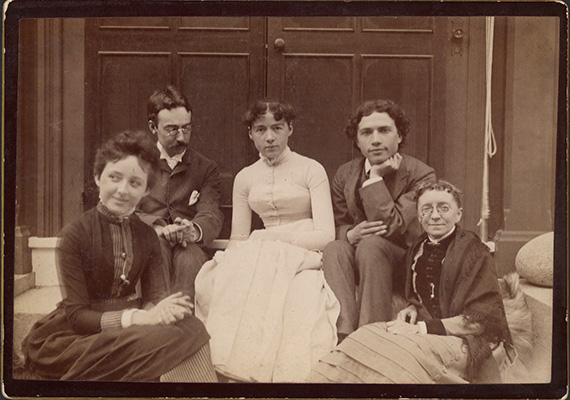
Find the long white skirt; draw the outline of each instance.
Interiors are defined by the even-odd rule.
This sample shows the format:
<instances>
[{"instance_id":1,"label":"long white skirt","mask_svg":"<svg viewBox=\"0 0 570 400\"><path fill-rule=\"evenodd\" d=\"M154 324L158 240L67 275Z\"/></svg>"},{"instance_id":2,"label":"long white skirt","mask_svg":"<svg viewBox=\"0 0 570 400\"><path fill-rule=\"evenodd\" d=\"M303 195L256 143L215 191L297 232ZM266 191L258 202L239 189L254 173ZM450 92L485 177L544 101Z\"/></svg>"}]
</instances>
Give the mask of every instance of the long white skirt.
<instances>
[{"instance_id":1,"label":"long white skirt","mask_svg":"<svg viewBox=\"0 0 570 400\"><path fill-rule=\"evenodd\" d=\"M211 338L210 344L213 364L217 371L225 375L239 380L257 382L301 382L306 379L312 367L337 344L336 323L340 310L340 306L330 287L326 284L322 270L320 253L303 249L286 243L261 239L254 240L250 239L231 249L216 253L213 259L203 266L195 281L196 293L196 316L203 321Z\"/></svg>"}]
</instances>

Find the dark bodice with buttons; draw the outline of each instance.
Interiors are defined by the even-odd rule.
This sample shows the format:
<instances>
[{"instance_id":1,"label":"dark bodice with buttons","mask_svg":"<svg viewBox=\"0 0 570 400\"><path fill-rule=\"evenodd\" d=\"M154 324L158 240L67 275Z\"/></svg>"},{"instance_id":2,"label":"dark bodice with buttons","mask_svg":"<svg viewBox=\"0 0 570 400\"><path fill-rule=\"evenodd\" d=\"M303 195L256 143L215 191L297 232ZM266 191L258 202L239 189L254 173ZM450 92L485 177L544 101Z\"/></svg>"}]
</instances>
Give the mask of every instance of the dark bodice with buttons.
<instances>
[{"instance_id":1,"label":"dark bodice with buttons","mask_svg":"<svg viewBox=\"0 0 570 400\"><path fill-rule=\"evenodd\" d=\"M421 300L433 318L441 318L441 311L439 301L439 294L442 264L448 247L456 232L453 232L450 236L437 243L433 243L427 238L423 245L423 253L418 259L415 268L417 274L416 279L416 290Z\"/></svg>"}]
</instances>

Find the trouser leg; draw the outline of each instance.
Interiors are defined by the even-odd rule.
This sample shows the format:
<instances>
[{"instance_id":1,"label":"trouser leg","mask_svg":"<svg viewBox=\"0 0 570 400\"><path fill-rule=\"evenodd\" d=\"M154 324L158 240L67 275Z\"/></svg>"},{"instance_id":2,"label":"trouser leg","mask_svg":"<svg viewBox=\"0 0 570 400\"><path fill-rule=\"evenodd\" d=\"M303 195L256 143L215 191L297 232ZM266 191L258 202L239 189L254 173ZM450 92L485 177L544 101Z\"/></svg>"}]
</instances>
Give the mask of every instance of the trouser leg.
<instances>
[{"instance_id":1,"label":"trouser leg","mask_svg":"<svg viewBox=\"0 0 570 400\"><path fill-rule=\"evenodd\" d=\"M160 236L159 241L161 246L162 260L161 266L165 284L165 288L167 289L167 293L171 293L172 267L172 261L173 249L168 241L164 238Z\"/></svg>"},{"instance_id":2,"label":"trouser leg","mask_svg":"<svg viewBox=\"0 0 570 400\"><path fill-rule=\"evenodd\" d=\"M189 243L185 249L179 245L175 245L172 257L171 293L182 292L186 295L190 295L191 301L194 301L195 291L194 283L197 275L203 265L209 258L207 254L197 245L194 243Z\"/></svg>"},{"instance_id":3,"label":"trouser leg","mask_svg":"<svg viewBox=\"0 0 570 400\"><path fill-rule=\"evenodd\" d=\"M358 324L360 326L375 322L391 320L392 316L391 303L392 305L393 282L399 293L403 281L401 273L405 274L404 261L405 250L382 237L373 235L363 238L356 247L355 258L359 276L358 285L358 297L360 301L360 314Z\"/></svg>"},{"instance_id":4,"label":"trouser leg","mask_svg":"<svg viewBox=\"0 0 570 400\"><path fill-rule=\"evenodd\" d=\"M355 295L355 284L354 255L355 251L354 247L347 242L339 239L328 244L325 248L323 254L323 268L325 279L340 303L340 314L337 323L337 327L339 335L345 335L349 334L357 328L358 318L358 307Z\"/></svg>"}]
</instances>

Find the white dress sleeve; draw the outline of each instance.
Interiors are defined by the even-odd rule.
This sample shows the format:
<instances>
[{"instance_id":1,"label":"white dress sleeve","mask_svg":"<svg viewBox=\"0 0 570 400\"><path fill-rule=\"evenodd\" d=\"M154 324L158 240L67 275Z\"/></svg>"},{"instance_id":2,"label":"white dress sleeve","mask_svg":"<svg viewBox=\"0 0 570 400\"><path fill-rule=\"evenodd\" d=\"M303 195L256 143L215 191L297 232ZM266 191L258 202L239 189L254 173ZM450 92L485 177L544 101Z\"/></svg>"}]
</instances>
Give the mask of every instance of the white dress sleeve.
<instances>
[{"instance_id":1,"label":"white dress sleeve","mask_svg":"<svg viewBox=\"0 0 570 400\"><path fill-rule=\"evenodd\" d=\"M232 198L232 222L230 240L246 240L249 236L251 232L251 225L252 211L248 203L248 199L250 183L247 177L247 170L242 170L235 176Z\"/></svg>"},{"instance_id":2,"label":"white dress sleeve","mask_svg":"<svg viewBox=\"0 0 570 400\"><path fill-rule=\"evenodd\" d=\"M327 243L334 240L335 231L333 210L332 205L329 182L325 169L318 162L314 161L310 165L306 172L306 181L310 192L313 223L313 230L304 232L295 232L291 240L291 244L311 250L323 250Z\"/></svg>"}]
</instances>

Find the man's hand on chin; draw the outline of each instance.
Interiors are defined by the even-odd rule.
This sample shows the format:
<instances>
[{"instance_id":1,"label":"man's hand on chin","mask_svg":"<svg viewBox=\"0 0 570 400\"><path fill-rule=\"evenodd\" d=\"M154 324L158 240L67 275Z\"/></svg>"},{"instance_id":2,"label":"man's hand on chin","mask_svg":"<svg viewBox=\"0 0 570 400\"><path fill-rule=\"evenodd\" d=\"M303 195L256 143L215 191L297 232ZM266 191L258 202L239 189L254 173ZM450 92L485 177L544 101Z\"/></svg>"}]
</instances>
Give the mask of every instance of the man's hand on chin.
<instances>
[{"instance_id":1,"label":"man's hand on chin","mask_svg":"<svg viewBox=\"0 0 570 400\"><path fill-rule=\"evenodd\" d=\"M401 164L403 157L399 153L395 153L395 154L382 163L380 164L372 165L370 172L370 177L383 177L392 173L396 172L399 168Z\"/></svg>"}]
</instances>

